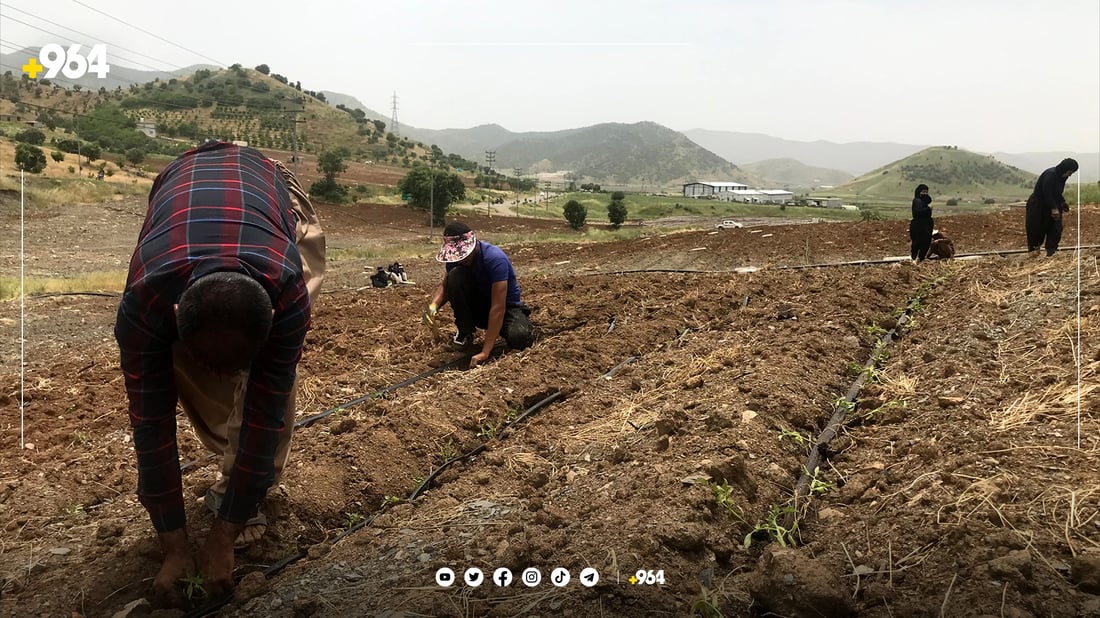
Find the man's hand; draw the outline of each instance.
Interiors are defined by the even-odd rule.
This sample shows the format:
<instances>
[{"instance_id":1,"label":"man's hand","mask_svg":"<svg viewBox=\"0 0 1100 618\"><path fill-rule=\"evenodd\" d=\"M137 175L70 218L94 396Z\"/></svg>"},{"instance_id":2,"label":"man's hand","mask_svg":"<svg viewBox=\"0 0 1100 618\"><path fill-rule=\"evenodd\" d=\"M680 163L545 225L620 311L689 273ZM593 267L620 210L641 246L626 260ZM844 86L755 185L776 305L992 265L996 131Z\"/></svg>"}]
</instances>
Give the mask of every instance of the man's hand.
<instances>
[{"instance_id":1,"label":"man's hand","mask_svg":"<svg viewBox=\"0 0 1100 618\"><path fill-rule=\"evenodd\" d=\"M469 367L471 369L475 368L481 363L488 359L490 354L489 352L483 352L485 351L479 353L472 356L470 360Z\"/></svg>"},{"instance_id":2,"label":"man's hand","mask_svg":"<svg viewBox=\"0 0 1100 618\"><path fill-rule=\"evenodd\" d=\"M439 309L435 303L430 303L422 315L422 322L430 327L434 327L434 321Z\"/></svg>"},{"instance_id":3,"label":"man's hand","mask_svg":"<svg viewBox=\"0 0 1100 618\"><path fill-rule=\"evenodd\" d=\"M212 526L204 546L199 554L198 566L200 573L206 576L210 589L210 593L214 596L219 596L232 590L233 586L234 554L234 542L244 528L245 524L233 524L218 518Z\"/></svg>"},{"instance_id":4,"label":"man's hand","mask_svg":"<svg viewBox=\"0 0 1100 618\"><path fill-rule=\"evenodd\" d=\"M174 595L177 582L184 577L191 575L195 572L195 563L191 554L185 530L181 529L159 534L160 545L165 555L165 559L153 583L154 592L159 596L165 596L170 598Z\"/></svg>"}]
</instances>

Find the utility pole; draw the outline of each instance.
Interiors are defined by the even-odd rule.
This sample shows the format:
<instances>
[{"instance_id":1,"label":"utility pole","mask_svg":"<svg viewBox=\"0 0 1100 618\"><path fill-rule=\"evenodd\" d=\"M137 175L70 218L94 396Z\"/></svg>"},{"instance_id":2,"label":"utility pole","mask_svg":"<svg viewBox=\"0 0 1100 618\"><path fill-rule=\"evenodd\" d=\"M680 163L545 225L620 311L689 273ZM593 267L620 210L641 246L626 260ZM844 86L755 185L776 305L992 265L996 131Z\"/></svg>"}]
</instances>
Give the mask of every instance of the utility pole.
<instances>
[{"instance_id":1,"label":"utility pole","mask_svg":"<svg viewBox=\"0 0 1100 618\"><path fill-rule=\"evenodd\" d=\"M515 213L517 217L520 215L520 205L519 200L522 169L517 167L513 169L514 175L516 179L516 202Z\"/></svg>"},{"instance_id":2,"label":"utility pole","mask_svg":"<svg viewBox=\"0 0 1100 618\"><path fill-rule=\"evenodd\" d=\"M400 133L398 123L397 111L398 107L398 98L395 91L394 91L391 98L392 103L391 122L391 131L396 136L400 137Z\"/></svg>"},{"instance_id":3,"label":"utility pole","mask_svg":"<svg viewBox=\"0 0 1100 618\"><path fill-rule=\"evenodd\" d=\"M292 153L291 162L292 160L294 174L298 176L298 164L299 160L297 134L297 125L301 122L305 122L298 119L297 115L304 112L305 106L305 100L304 96L299 96L284 107L284 112L291 116L292 130Z\"/></svg>"},{"instance_id":4,"label":"utility pole","mask_svg":"<svg viewBox=\"0 0 1100 618\"><path fill-rule=\"evenodd\" d=\"M485 151L486 158L488 169L489 186L492 187L493 171L493 164L495 161L496 151ZM490 195L487 202L487 216L491 217L491 203L494 198Z\"/></svg>"},{"instance_id":5,"label":"utility pole","mask_svg":"<svg viewBox=\"0 0 1100 618\"><path fill-rule=\"evenodd\" d=\"M431 156L430 179L430 228L429 240L430 242L434 235L434 183L436 160L434 150Z\"/></svg>"}]
</instances>

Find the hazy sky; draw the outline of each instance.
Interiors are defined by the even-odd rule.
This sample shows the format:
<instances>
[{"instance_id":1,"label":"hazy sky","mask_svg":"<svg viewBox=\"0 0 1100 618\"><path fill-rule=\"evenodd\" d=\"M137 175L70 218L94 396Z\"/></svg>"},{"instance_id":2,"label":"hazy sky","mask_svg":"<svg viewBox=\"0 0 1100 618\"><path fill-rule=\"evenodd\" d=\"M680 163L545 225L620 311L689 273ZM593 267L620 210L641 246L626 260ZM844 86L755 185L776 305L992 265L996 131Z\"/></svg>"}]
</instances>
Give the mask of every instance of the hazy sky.
<instances>
[{"instance_id":1,"label":"hazy sky","mask_svg":"<svg viewBox=\"0 0 1100 618\"><path fill-rule=\"evenodd\" d=\"M55 42L106 43L109 62L141 68L173 69L197 63L267 65L308 89L347 93L388 118L396 90L399 122L423 128L464 128L492 122L514 131L557 130L608 122L653 121L680 131L693 128L762 133L793 140L874 141L956 145L978 151L1100 151L1100 0L950 0L946 1L842 0L717 1L563 0L540 2L488 0L286 2L278 1L0 0L0 51Z\"/></svg>"}]
</instances>

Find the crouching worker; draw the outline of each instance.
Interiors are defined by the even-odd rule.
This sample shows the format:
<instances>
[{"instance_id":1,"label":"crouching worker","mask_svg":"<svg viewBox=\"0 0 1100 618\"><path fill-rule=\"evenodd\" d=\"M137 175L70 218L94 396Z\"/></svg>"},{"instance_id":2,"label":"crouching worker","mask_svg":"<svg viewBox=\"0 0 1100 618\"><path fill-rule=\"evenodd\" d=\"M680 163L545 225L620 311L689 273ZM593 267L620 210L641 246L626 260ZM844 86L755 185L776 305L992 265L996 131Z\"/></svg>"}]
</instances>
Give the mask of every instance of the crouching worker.
<instances>
[{"instance_id":1,"label":"crouching worker","mask_svg":"<svg viewBox=\"0 0 1100 618\"><path fill-rule=\"evenodd\" d=\"M520 289L512 263L500 248L476 238L471 229L464 223L457 222L447 225L443 233L444 241L436 260L445 263L446 270L442 283L438 286L423 317L426 324L433 325L439 309L450 302L457 330L453 343L457 347L472 347L476 328L485 329L485 336L480 351L472 356L469 367L474 368L488 358L498 337L503 336L510 348L524 349L530 346L534 338L532 325L529 319L530 310L521 300Z\"/></svg>"},{"instance_id":2,"label":"crouching worker","mask_svg":"<svg viewBox=\"0 0 1100 618\"><path fill-rule=\"evenodd\" d=\"M929 251L930 256L934 256L940 259L949 259L953 257L955 252L953 242L937 229L932 233L932 240Z\"/></svg>"},{"instance_id":3,"label":"crouching worker","mask_svg":"<svg viewBox=\"0 0 1100 618\"><path fill-rule=\"evenodd\" d=\"M268 526L261 504L286 467L293 426L298 363L325 268L325 243L315 212L299 182L282 163L268 159L258 151L214 141L187 152L169 164L155 180L118 311L115 332L127 394L137 465L137 495L156 530L165 559L152 584L157 594L174 598L181 578L197 574L206 577L209 593L219 594L233 587L234 547L257 541ZM187 533L177 437L176 404L180 403L201 443L219 458L219 476L204 499L215 518L198 554L193 557Z\"/></svg>"}]
</instances>

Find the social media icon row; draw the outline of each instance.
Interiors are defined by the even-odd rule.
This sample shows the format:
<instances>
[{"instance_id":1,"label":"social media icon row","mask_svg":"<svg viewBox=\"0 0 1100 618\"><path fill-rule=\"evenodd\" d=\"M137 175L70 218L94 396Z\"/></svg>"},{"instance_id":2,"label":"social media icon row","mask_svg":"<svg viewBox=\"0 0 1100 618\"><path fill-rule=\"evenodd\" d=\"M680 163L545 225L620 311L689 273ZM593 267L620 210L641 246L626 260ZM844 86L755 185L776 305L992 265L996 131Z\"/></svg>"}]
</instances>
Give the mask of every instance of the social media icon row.
<instances>
[{"instance_id":1,"label":"social media icon row","mask_svg":"<svg viewBox=\"0 0 1100 618\"><path fill-rule=\"evenodd\" d=\"M463 580L469 587L479 587L485 580L485 574L480 568L472 567L463 571ZM520 581L528 587L536 587L542 583L542 573L538 568L530 567L521 572ZM450 587L456 583L456 575L454 570L448 567L441 567L436 572L436 583L442 587ZM513 583L513 574L510 569L501 567L493 571L492 582L499 587L507 587ZM558 567L553 569L550 575L550 581L554 586L561 587L567 586L571 580L571 575L568 569ZM588 587L594 587L599 582L599 572L594 568L588 567L581 570L579 578L581 585Z\"/></svg>"}]
</instances>

